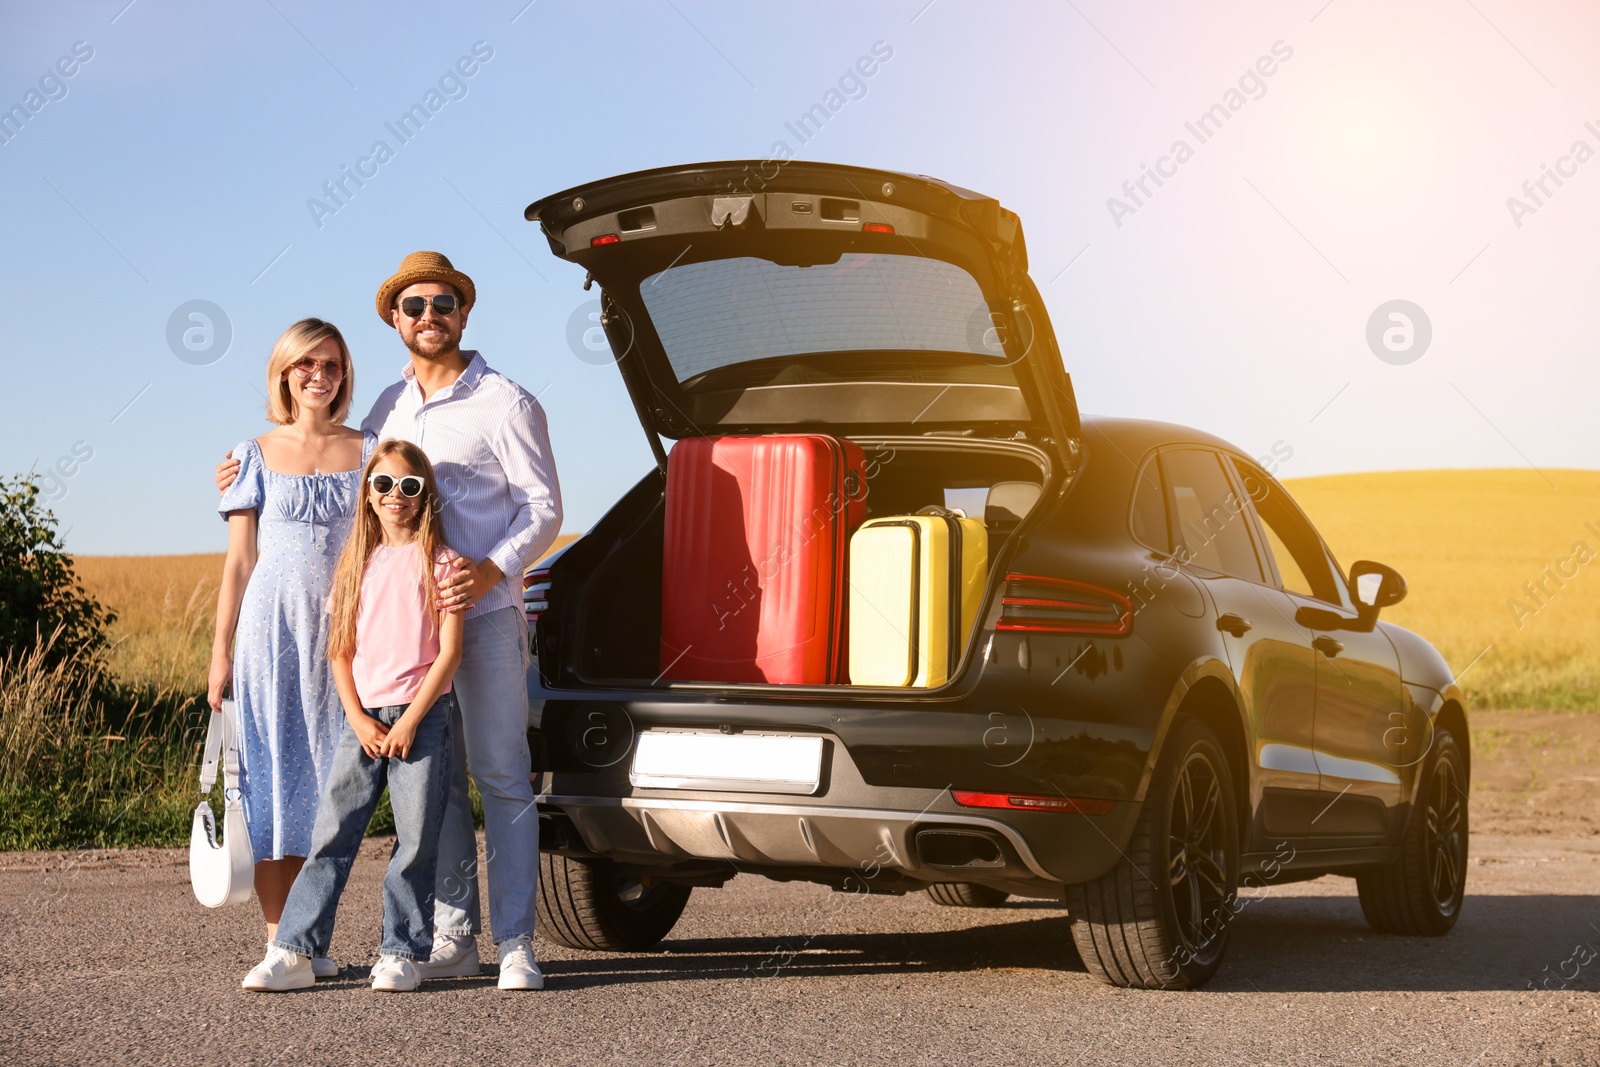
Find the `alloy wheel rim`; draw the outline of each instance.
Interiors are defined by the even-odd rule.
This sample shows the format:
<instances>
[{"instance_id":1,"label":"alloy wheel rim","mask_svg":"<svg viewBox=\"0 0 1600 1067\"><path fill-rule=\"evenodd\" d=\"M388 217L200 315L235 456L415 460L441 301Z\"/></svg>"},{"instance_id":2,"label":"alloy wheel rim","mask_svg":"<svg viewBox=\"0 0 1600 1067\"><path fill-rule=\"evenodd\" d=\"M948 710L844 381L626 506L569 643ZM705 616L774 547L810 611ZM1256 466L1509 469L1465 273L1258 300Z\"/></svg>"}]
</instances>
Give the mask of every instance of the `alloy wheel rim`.
<instances>
[{"instance_id":1,"label":"alloy wheel rim","mask_svg":"<svg viewBox=\"0 0 1600 1067\"><path fill-rule=\"evenodd\" d=\"M1429 894L1441 914L1451 914L1457 905L1462 885L1465 863L1465 808L1454 765L1447 760L1442 759L1437 762L1430 785L1425 813L1425 845Z\"/></svg>"},{"instance_id":2,"label":"alloy wheel rim","mask_svg":"<svg viewBox=\"0 0 1600 1067\"><path fill-rule=\"evenodd\" d=\"M1175 780L1169 824L1169 888L1176 915L1178 936L1188 951L1197 955L1214 946L1226 917L1227 877L1222 792L1215 766L1202 753L1190 753Z\"/></svg>"}]
</instances>

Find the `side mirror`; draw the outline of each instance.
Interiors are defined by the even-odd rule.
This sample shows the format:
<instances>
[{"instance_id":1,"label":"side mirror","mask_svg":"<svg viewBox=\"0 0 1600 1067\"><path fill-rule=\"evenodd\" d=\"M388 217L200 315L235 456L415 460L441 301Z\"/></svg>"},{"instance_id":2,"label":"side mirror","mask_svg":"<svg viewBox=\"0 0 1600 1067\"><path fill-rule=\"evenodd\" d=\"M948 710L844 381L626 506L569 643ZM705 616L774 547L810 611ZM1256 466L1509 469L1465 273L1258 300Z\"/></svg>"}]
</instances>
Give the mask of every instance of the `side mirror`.
<instances>
[{"instance_id":1,"label":"side mirror","mask_svg":"<svg viewBox=\"0 0 1600 1067\"><path fill-rule=\"evenodd\" d=\"M1350 565L1349 582L1359 613L1363 618L1375 621L1379 611L1397 604L1405 598L1408 587L1403 577L1391 567L1374 561L1362 560Z\"/></svg>"}]
</instances>

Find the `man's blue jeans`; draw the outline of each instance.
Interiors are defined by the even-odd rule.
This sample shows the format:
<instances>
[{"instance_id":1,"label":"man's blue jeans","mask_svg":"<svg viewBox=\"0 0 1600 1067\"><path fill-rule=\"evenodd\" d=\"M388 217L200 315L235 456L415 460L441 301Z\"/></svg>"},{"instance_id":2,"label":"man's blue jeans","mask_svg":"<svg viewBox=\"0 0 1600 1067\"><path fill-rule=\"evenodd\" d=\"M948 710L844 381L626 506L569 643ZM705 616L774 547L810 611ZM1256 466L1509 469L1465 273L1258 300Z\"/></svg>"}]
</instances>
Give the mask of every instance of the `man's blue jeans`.
<instances>
[{"instance_id":1,"label":"man's blue jeans","mask_svg":"<svg viewBox=\"0 0 1600 1067\"><path fill-rule=\"evenodd\" d=\"M538 818L530 777L531 755L527 739L528 709L526 677L530 662L527 626L520 608L508 607L465 619L463 657L453 681L458 702L449 805L440 842L434 920L440 934L475 935L481 930L477 848L468 791L468 768L482 797L485 823L490 914L494 943L533 934L539 853Z\"/></svg>"},{"instance_id":2,"label":"man's blue jeans","mask_svg":"<svg viewBox=\"0 0 1600 1067\"><path fill-rule=\"evenodd\" d=\"M445 812L452 752L452 720L457 713L453 693L440 697L420 722L408 756L369 758L347 722L335 752L329 781L320 799L313 830L311 853L290 890L273 945L307 956L326 956L331 941L336 909L372 815L387 785L398 835L384 882L384 929L381 953L422 962L430 957L433 934L433 894L437 865L439 835ZM407 710L404 705L372 709L366 713L391 726Z\"/></svg>"}]
</instances>

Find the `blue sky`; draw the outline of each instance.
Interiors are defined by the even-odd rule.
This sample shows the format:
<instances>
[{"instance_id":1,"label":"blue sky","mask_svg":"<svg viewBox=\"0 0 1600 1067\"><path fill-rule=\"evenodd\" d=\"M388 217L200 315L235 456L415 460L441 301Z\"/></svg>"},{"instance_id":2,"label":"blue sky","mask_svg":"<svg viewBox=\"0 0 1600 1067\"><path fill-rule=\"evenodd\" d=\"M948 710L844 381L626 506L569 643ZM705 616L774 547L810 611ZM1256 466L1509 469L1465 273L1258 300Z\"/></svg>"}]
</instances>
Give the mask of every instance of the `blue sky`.
<instances>
[{"instance_id":1,"label":"blue sky","mask_svg":"<svg viewBox=\"0 0 1600 1067\"><path fill-rule=\"evenodd\" d=\"M55 469L49 496L74 552L149 553L221 550L209 472L226 448L263 430L264 360L279 331L306 314L332 319L346 332L358 366L357 412L397 375L406 353L372 309L375 289L408 250L437 248L475 278L480 295L466 339L547 406L572 533L587 528L651 460L616 371L583 349L581 272L556 260L521 210L533 199L586 180L667 163L770 156L779 140L800 157L925 173L992 194L1023 217L1033 264L1085 410L1171 419L1209 429L1260 455L1286 444L1283 476L1420 467L1536 467L1542 471L1600 466L1593 415L1600 166L1600 117L1600 16L1579 2L1514 5L1501 0L1119 3L1103 0L985 6L953 0L772 5L653 0L600 5L518 0L443 5L119 0L109 3L9 4L0 50L0 109L20 105L0 144L9 416L0 422L0 473ZM225 356L178 359L167 340L169 318L194 299L221 307L233 334ZM1423 309L1432 343L1410 362L1380 360L1368 342L1369 319L1393 299ZM845 83L827 125L802 144L789 127L876 46L891 53L868 79ZM369 156L379 139L393 152L360 187L336 205L322 187ZM432 89L442 104L404 145L387 128Z\"/></svg>"}]
</instances>

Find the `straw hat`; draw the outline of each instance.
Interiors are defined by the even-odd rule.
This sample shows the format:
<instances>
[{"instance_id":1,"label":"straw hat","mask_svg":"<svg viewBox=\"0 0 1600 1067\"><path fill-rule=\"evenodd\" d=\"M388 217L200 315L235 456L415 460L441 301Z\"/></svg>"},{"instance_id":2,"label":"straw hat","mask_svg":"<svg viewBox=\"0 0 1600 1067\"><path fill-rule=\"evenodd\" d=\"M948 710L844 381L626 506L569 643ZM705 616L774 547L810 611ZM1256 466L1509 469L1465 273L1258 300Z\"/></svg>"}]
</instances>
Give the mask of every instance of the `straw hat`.
<instances>
[{"instance_id":1,"label":"straw hat","mask_svg":"<svg viewBox=\"0 0 1600 1067\"><path fill-rule=\"evenodd\" d=\"M432 251L417 251L405 256L396 273L383 283L376 295L377 312L386 325L392 325L391 315L397 295L406 288L420 282L436 282L448 284L456 288L460 295L463 311L470 309L475 301L475 287L470 277L456 270L446 256Z\"/></svg>"}]
</instances>

